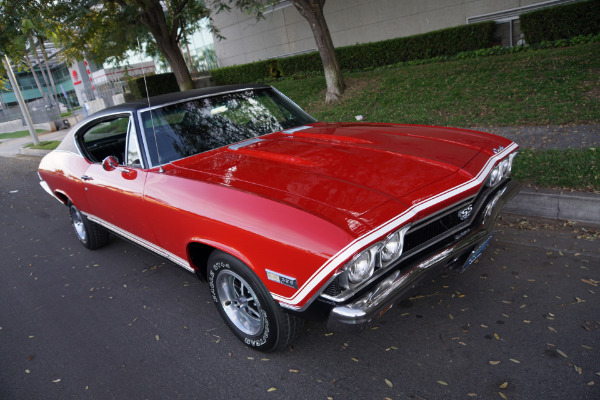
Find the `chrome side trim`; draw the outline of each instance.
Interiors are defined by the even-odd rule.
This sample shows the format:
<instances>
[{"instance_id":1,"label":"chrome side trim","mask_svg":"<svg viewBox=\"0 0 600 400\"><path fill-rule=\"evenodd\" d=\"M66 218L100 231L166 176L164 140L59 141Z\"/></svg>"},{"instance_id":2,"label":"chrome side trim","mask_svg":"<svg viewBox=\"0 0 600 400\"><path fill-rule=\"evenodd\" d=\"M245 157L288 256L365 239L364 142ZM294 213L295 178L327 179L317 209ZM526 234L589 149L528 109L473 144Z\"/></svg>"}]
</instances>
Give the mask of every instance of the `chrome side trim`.
<instances>
[{"instance_id":1,"label":"chrome side trim","mask_svg":"<svg viewBox=\"0 0 600 400\"><path fill-rule=\"evenodd\" d=\"M90 221L94 222L119 235L169 260L191 272L195 272L195 270L191 267L187 261L148 241L103 220L90 214L84 213L84 214Z\"/></svg>"}]
</instances>

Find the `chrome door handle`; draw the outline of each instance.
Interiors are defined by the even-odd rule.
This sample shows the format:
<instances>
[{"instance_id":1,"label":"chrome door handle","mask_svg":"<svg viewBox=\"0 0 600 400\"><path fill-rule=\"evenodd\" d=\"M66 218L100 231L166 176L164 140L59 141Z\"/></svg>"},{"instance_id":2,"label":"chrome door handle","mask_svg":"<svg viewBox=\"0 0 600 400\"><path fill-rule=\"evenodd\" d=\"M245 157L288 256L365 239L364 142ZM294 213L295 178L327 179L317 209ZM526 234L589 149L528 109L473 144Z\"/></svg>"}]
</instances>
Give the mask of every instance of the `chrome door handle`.
<instances>
[{"instance_id":1,"label":"chrome door handle","mask_svg":"<svg viewBox=\"0 0 600 400\"><path fill-rule=\"evenodd\" d=\"M93 178L89 176L85 175L81 177L81 180L86 181L93 180Z\"/></svg>"}]
</instances>

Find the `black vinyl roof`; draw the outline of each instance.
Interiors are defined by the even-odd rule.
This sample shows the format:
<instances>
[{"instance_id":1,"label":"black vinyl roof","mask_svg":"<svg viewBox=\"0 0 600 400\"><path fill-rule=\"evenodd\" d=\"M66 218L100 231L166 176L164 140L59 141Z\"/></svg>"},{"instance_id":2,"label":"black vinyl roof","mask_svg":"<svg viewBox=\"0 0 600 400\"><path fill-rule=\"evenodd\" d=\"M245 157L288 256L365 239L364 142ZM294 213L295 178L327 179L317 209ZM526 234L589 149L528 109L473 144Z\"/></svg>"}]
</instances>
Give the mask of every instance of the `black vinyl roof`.
<instances>
[{"instance_id":1,"label":"black vinyl roof","mask_svg":"<svg viewBox=\"0 0 600 400\"><path fill-rule=\"evenodd\" d=\"M241 84L237 85L218 86L177 92L156 96L150 97L148 103L148 99L140 99L104 109L93 114L94 118L102 115L113 114L121 112L136 111L150 107L154 107L200 97L222 94L248 89L263 89L270 88L270 85L258 84Z\"/></svg>"}]
</instances>

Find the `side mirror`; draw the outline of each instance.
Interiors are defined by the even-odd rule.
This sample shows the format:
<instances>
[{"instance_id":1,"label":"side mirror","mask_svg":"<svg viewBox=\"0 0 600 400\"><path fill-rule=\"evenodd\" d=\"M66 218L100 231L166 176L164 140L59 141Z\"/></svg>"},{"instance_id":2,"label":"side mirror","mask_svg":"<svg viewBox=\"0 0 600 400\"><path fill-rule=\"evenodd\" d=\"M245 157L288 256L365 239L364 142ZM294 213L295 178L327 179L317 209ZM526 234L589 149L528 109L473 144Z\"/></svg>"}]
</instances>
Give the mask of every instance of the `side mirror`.
<instances>
[{"instance_id":1,"label":"side mirror","mask_svg":"<svg viewBox=\"0 0 600 400\"><path fill-rule=\"evenodd\" d=\"M106 171L112 171L118 168L119 166L118 160L113 156L107 156L102 162L103 169Z\"/></svg>"}]
</instances>

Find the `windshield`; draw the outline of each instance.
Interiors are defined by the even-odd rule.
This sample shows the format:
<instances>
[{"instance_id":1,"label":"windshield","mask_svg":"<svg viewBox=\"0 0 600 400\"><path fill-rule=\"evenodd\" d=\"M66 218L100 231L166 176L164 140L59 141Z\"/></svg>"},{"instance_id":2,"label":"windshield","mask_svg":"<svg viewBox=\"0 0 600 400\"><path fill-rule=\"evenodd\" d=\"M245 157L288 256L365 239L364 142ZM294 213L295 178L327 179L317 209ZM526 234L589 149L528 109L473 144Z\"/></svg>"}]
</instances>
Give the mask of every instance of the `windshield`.
<instances>
[{"instance_id":1,"label":"windshield","mask_svg":"<svg viewBox=\"0 0 600 400\"><path fill-rule=\"evenodd\" d=\"M315 122L315 120L294 104L278 93L269 89L244 91L207 97L174 104L141 113L141 120L152 165L159 165L258 136ZM160 161L157 152L157 146L159 150Z\"/></svg>"}]
</instances>

